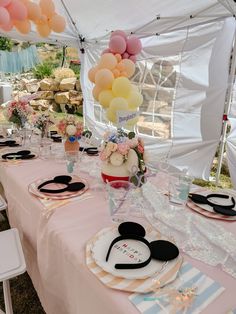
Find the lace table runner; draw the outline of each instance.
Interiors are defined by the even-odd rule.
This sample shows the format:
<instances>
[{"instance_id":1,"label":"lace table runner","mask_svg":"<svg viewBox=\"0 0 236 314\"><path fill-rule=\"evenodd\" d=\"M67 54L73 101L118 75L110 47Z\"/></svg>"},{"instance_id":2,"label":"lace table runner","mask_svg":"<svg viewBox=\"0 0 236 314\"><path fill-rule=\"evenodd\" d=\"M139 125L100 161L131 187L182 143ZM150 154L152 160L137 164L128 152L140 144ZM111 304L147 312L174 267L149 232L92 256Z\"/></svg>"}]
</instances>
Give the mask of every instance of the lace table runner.
<instances>
[{"instance_id":1,"label":"lace table runner","mask_svg":"<svg viewBox=\"0 0 236 314\"><path fill-rule=\"evenodd\" d=\"M236 278L236 236L217 223L195 214L183 207L170 205L167 197L160 192L154 185L148 182L142 186L142 191L146 204L144 213L149 222L160 232L167 237L172 238L182 251L192 257L212 266L220 265L223 270Z\"/></svg>"}]
</instances>

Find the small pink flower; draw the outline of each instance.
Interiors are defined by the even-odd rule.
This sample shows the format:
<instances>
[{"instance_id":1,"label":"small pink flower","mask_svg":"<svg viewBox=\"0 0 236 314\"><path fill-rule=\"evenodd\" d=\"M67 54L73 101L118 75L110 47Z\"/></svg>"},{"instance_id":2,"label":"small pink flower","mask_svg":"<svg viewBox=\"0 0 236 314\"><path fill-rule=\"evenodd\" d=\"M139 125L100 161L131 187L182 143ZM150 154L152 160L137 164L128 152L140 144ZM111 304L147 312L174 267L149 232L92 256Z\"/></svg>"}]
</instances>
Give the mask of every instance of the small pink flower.
<instances>
[{"instance_id":1,"label":"small pink flower","mask_svg":"<svg viewBox=\"0 0 236 314\"><path fill-rule=\"evenodd\" d=\"M137 138L133 138L129 140L129 144L130 148L136 148L134 147L138 146L138 142Z\"/></svg>"},{"instance_id":2,"label":"small pink flower","mask_svg":"<svg viewBox=\"0 0 236 314\"><path fill-rule=\"evenodd\" d=\"M128 153L130 149L129 145L127 144L129 143L120 143L119 142L118 147L117 151L121 154L124 155L128 154Z\"/></svg>"}]
</instances>

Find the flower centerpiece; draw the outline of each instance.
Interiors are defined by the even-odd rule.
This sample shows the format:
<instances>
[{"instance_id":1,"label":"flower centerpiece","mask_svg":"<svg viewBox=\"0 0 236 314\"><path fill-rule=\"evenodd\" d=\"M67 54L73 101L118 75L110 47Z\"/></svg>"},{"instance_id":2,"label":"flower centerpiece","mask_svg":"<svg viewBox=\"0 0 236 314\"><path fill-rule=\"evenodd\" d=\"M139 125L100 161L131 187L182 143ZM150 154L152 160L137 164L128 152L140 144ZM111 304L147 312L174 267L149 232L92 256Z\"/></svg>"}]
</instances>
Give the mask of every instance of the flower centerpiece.
<instances>
[{"instance_id":1,"label":"flower centerpiece","mask_svg":"<svg viewBox=\"0 0 236 314\"><path fill-rule=\"evenodd\" d=\"M145 159L144 152L144 143L134 132L126 133L120 129L118 129L117 133L113 133L107 132L104 136L104 143L100 154L100 158L102 161L102 177L104 182L118 180L124 180L128 181L134 174L143 175L146 170L144 159Z\"/></svg>"},{"instance_id":2,"label":"flower centerpiece","mask_svg":"<svg viewBox=\"0 0 236 314\"><path fill-rule=\"evenodd\" d=\"M77 120L76 117L72 116L67 116L67 117L59 121L58 125L57 126L59 132L65 139L65 151L78 151L79 149L79 140L81 137L83 130L83 123Z\"/></svg>"},{"instance_id":3,"label":"flower centerpiece","mask_svg":"<svg viewBox=\"0 0 236 314\"><path fill-rule=\"evenodd\" d=\"M33 113L33 109L32 108L26 100L18 99L20 100L11 101L7 106L5 114L8 121L13 122L19 129L24 127L29 118L29 116Z\"/></svg>"},{"instance_id":4,"label":"flower centerpiece","mask_svg":"<svg viewBox=\"0 0 236 314\"><path fill-rule=\"evenodd\" d=\"M34 115L33 116L33 123L34 127L41 131L41 137L42 139L48 136L48 130L49 126L53 124L50 113L47 111L44 112L43 113L41 112L37 113Z\"/></svg>"}]
</instances>

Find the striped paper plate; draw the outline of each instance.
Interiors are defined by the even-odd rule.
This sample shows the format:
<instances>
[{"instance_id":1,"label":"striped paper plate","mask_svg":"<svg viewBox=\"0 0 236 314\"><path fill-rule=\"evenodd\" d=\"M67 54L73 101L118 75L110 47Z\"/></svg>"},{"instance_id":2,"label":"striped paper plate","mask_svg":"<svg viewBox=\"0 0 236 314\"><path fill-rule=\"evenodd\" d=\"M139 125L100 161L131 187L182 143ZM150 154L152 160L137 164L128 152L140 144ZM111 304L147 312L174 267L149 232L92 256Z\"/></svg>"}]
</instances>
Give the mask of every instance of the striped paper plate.
<instances>
[{"instance_id":1,"label":"striped paper plate","mask_svg":"<svg viewBox=\"0 0 236 314\"><path fill-rule=\"evenodd\" d=\"M156 290L175 280L184 258L180 256L176 259L170 263L168 263L168 267L162 269L159 273L144 279L128 279L117 276L103 270L95 261L93 257L92 250L94 243L101 236L113 229L113 227L103 229L98 233L87 243L86 250L86 263L91 272L104 284L109 287L113 289L131 292L146 293ZM155 234L159 237L158 233Z\"/></svg>"}]
</instances>

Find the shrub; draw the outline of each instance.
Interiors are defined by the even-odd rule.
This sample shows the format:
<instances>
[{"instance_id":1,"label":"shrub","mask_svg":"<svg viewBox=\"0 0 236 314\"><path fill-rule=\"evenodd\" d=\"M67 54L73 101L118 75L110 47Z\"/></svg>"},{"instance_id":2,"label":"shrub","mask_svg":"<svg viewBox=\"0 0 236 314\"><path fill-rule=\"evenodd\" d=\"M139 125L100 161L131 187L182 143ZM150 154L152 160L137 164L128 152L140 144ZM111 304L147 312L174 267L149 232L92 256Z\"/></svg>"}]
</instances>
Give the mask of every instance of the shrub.
<instances>
[{"instance_id":1,"label":"shrub","mask_svg":"<svg viewBox=\"0 0 236 314\"><path fill-rule=\"evenodd\" d=\"M4 50L11 51L13 44L12 40L8 39L10 38L0 37L0 50Z\"/></svg>"},{"instance_id":2,"label":"shrub","mask_svg":"<svg viewBox=\"0 0 236 314\"><path fill-rule=\"evenodd\" d=\"M38 65L33 69L33 73L35 77L35 78L39 79L43 79L43 78L52 76L53 70L53 66L52 64L47 62L44 62Z\"/></svg>"}]
</instances>

